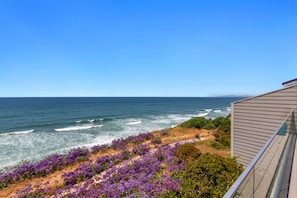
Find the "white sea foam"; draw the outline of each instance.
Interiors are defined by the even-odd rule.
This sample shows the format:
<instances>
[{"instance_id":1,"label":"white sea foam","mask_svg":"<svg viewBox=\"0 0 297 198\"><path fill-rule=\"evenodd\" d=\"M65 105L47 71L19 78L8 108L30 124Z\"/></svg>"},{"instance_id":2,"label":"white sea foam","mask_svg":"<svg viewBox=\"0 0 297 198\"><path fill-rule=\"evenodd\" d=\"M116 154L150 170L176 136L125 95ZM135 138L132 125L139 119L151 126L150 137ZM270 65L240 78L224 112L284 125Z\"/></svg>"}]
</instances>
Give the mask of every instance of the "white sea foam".
<instances>
[{"instance_id":1,"label":"white sea foam","mask_svg":"<svg viewBox=\"0 0 297 198\"><path fill-rule=\"evenodd\" d=\"M171 122L171 120L167 118L161 117L163 118L161 118L154 120L150 121L153 123L160 124L170 124Z\"/></svg>"},{"instance_id":2,"label":"white sea foam","mask_svg":"<svg viewBox=\"0 0 297 198\"><path fill-rule=\"evenodd\" d=\"M79 120L77 121L75 122L77 123L81 123L83 121Z\"/></svg>"},{"instance_id":3,"label":"white sea foam","mask_svg":"<svg viewBox=\"0 0 297 198\"><path fill-rule=\"evenodd\" d=\"M214 109L205 109L205 111L209 113L210 112Z\"/></svg>"},{"instance_id":4,"label":"white sea foam","mask_svg":"<svg viewBox=\"0 0 297 198\"><path fill-rule=\"evenodd\" d=\"M204 113L200 113L196 116L199 117L203 117L209 114L208 112Z\"/></svg>"},{"instance_id":5,"label":"white sea foam","mask_svg":"<svg viewBox=\"0 0 297 198\"><path fill-rule=\"evenodd\" d=\"M171 119L170 116L159 116L155 117L152 117L151 123L156 124L169 124L171 123Z\"/></svg>"},{"instance_id":6,"label":"white sea foam","mask_svg":"<svg viewBox=\"0 0 297 198\"><path fill-rule=\"evenodd\" d=\"M95 121L95 119L91 119L87 121L90 122L91 122L91 123Z\"/></svg>"},{"instance_id":7,"label":"white sea foam","mask_svg":"<svg viewBox=\"0 0 297 198\"><path fill-rule=\"evenodd\" d=\"M215 113L221 113L223 111L221 110L214 110Z\"/></svg>"},{"instance_id":8,"label":"white sea foam","mask_svg":"<svg viewBox=\"0 0 297 198\"><path fill-rule=\"evenodd\" d=\"M141 121L133 121L131 122L125 123L129 125L134 125L141 124Z\"/></svg>"},{"instance_id":9,"label":"white sea foam","mask_svg":"<svg viewBox=\"0 0 297 198\"><path fill-rule=\"evenodd\" d=\"M184 121L189 119L193 116L191 115L169 115L168 118L169 116L170 120L179 121Z\"/></svg>"},{"instance_id":10,"label":"white sea foam","mask_svg":"<svg viewBox=\"0 0 297 198\"><path fill-rule=\"evenodd\" d=\"M26 130L22 131L10 132L2 134L5 136L8 135L21 135L30 133L34 132L34 129L30 129L32 130Z\"/></svg>"},{"instance_id":11,"label":"white sea foam","mask_svg":"<svg viewBox=\"0 0 297 198\"><path fill-rule=\"evenodd\" d=\"M104 135L99 135L98 137L94 138L93 139L92 143L89 143L81 145L80 146L88 147L89 148L96 145L108 144L112 142L114 139L118 139L117 138L116 136Z\"/></svg>"},{"instance_id":12,"label":"white sea foam","mask_svg":"<svg viewBox=\"0 0 297 198\"><path fill-rule=\"evenodd\" d=\"M94 128L102 127L104 125L83 125L79 126L73 126L62 128L54 129L55 131L60 132L75 131L80 130L84 130Z\"/></svg>"}]
</instances>

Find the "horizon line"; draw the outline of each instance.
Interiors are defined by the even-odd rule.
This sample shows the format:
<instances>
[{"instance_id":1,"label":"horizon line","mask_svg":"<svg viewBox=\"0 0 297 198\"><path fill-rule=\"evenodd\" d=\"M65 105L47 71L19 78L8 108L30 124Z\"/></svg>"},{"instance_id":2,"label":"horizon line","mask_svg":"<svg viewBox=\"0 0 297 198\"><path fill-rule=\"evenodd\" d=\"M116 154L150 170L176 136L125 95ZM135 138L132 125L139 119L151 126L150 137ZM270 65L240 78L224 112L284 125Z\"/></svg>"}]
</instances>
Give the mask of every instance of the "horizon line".
<instances>
[{"instance_id":1,"label":"horizon line","mask_svg":"<svg viewBox=\"0 0 297 198\"><path fill-rule=\"evenodd\" d=\"M0 98L211 98L224 97L228 98L233 97L244 97L242 98L252 97L252 95L218 95L216 96L0 96Z\"/></svg>"}]
</instances>

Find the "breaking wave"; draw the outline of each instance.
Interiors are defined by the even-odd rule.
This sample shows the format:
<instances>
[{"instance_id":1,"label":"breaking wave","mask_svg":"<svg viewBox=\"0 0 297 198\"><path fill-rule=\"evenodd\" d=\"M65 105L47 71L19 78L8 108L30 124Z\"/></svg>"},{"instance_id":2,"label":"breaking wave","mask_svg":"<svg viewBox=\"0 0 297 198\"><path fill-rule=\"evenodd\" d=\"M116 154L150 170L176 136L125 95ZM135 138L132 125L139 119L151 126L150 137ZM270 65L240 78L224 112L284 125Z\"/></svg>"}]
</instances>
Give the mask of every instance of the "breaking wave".
<instances>
[{"instance_id":1,"label":"breaking wave","mask_svg":"<svg viewBox=\"0 0 297 198\"><path fill-rule=\"evenodd\" d=\"M141 124L141 121L133 121L131 122L125 123L129 125L134 125Z\"/></svg>"},{"instance_id":2,"label":"breaking wave","mask_svg":"<svg viewBox=\"0 0 297 198\"><path fill-rule=\"evenodd\" d=\"M199 117L203 117L209 114L208 112L204 113L200 113L196 116Z\"/></svg>"},{"instance_id":3,"label":"breaking wave","mask_svg":"<svg viewBox=\"0 0 297 198\"><path fill-rule=\"evenodd\" d=\"M32 129L30 130L19 131L13 132L4 133L3 135L21 135L30 133L34 132L34 129Z\"/></svg>"},{"instance_id":4,"label":"breaking wave","mask_svg":"<svg viewBox=\"0 0 297 198\"><path fill-rule=\"evenodd\" d=\"M62 128L54 129L55 131L60 132L74 131L81 130L86 130L88 129L101 127L104 125L82 125L80 126L73 126Z\"/></svg>"}]
</instances>

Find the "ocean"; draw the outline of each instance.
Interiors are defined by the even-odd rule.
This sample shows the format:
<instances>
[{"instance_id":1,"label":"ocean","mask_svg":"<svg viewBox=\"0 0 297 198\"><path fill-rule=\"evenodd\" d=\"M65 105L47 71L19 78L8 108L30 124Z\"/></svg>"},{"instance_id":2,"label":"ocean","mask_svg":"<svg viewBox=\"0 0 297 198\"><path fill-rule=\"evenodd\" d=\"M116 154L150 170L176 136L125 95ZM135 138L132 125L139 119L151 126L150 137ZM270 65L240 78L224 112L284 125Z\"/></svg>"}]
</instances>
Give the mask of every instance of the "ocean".
<instances>
[{"instance_id":1,"label":"ocean","mask_svg":"<svg viewBox=\"0 0 297 198\"><path fill-rule=\"evenodd\" d=\"M208 118L214 118L228 115L231 111L230 106L231 102L243 99L236 97L138 97L83 97L81 98L70 97L66 98L0 98L0 170L9 167L14 166L25 161L29 161L34 162L54 153L63 153L68 151L72 148L81 147L89 147L102 144L111 143L112 140L155 130L173 127L193 117L202 116Z\"/></svg>"}]
</instances>

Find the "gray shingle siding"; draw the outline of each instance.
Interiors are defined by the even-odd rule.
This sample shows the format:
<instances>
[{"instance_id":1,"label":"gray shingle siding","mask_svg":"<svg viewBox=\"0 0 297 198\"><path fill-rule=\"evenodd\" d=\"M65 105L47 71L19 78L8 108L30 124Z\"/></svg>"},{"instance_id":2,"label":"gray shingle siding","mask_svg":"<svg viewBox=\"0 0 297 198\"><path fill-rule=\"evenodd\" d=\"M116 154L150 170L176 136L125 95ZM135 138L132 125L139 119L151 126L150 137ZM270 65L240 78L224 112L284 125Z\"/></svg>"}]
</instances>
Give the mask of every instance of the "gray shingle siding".
<instances>
[{"instance_id":1,"label":"gray shingle siding","mask_svg":"<svg viewBox=\"0 0 297 198\"><path fill-rule=\"evenodd\" d=\"M275 131L290 112L293 109L297 109L297 85L291 87L285 88L279 90L236 102L232 104L232 115L231 138L231 156L237 157L237 161L246 167Z\"/></svg>"}]
</instances>

